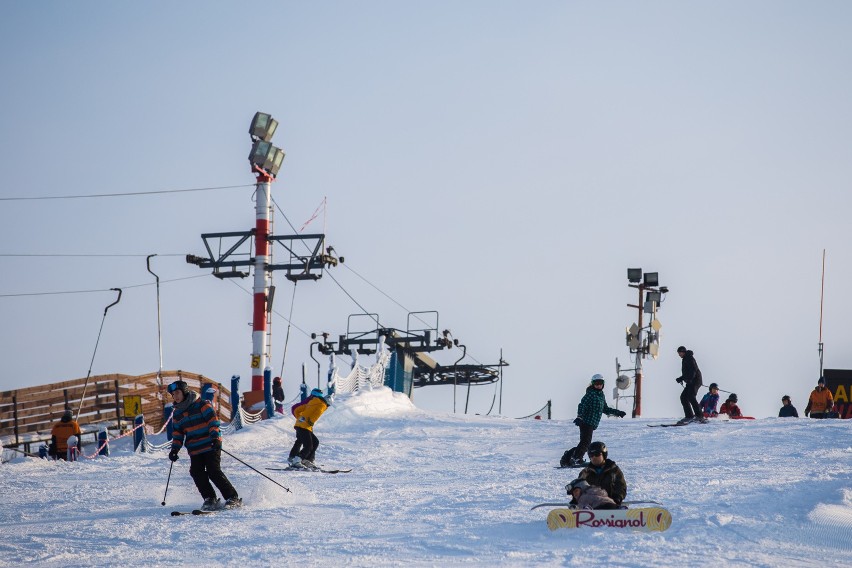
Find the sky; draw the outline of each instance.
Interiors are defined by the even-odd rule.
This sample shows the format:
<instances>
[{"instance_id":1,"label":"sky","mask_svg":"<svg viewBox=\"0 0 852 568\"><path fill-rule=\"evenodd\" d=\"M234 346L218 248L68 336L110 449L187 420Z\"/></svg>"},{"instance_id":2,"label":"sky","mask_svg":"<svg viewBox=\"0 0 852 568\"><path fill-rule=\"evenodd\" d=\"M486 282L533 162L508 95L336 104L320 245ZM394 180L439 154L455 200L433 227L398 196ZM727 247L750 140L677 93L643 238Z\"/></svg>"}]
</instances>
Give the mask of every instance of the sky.
<instances>
[{"instance_id":1,"label":"sky","mask_svg":"<svg viewBox=\"0 0 852 568\"><path fill-rule=\"evenodd\" d=\"M316 282L293 285L277 273L270 364L292 397L303 373L315 378L310 333L345 334L352 314L377 313L383 325L406 329L409 312L438 311L439 324L467 347L468 363L507 361L503 384L475 387L470 394L468 413L526 416L552 401L554 418L571 418L592 374L602 373L613 387L616 361L631 368L623 330L636 320L635 290L628 287L626 268L656 271L669 291L657 316L663 326L660 358L645 361L642 416L679 416L679 344L693 350L705 380L737 394L746 415L775 416L785 393L802 409L820 373L818 345L824 343L824 368L852 369L846 324L852 314L852 299L844 292L852 267L848 228L850 160L852 6L844 2L545 2L436 2L422 3L193 2L72 6L57 1L0 5L0 262L1 390L109 373L144 374L159 369L161 336L164 369L185 369L226 383L233 374L251 382L251 280L219 280L185 261L185 254L204 254L201 233L250 230L254 225L254 179L248 165L248 126L255 111L269 112L281 123L273 141L288 154L271 192L276 206L273 234L293 234L326 202L327 206L305 231L323 232L345 262ZM422 408L452 411L454 394L450 386L415 390L414 399ZM147 254L161 280L158 330L155 279L145 268ZM455 350L434 355L447 366L462 355ZM117 296L110 288L123 288L121 303L103 312Z\"/></svg>"},{"instance_id":2,"label":"sky","mask_svg":"<svg viewBox=\"0 0 852 568\"><path fill-rule=\"evenodd\" d=\"M274 565L295 566L569 566L674 567L703 558L719 566L774 568L780 566L848 566L852 520L852 458L847 421L772 418L720 421L675 428L647 428L655 419L604 419L594 437L607 443L609 458L619 464L627 483L626 501L655 500L671 513L672 525L664 532L650 533L590 528L547 530L548 507L530 510L536 504L568 501L564 487L579 471L554 468L566 446L576 444L578 430L569 420L521 420L420 410L403 396L384 389L340 397L316 424L318 465L353 468L348 474L267 471L281 466L294 439L291 416L262 421L223 437L224 454L221 467L244 501L243 508L203 517L170 517L170 511L197 509L202 501L189 476L189 461L184 451L170 473L166 450L135 455L127 437L110 443L110 456L67 463L31 458L3 450L0 478L5 504L0 510L0 566L115 566L117 557L144 566ZM166 442L162 434L148 437L153 444ZM94 454L94 443L84 446L84 454Z\"/></svg>"}]
</instances>

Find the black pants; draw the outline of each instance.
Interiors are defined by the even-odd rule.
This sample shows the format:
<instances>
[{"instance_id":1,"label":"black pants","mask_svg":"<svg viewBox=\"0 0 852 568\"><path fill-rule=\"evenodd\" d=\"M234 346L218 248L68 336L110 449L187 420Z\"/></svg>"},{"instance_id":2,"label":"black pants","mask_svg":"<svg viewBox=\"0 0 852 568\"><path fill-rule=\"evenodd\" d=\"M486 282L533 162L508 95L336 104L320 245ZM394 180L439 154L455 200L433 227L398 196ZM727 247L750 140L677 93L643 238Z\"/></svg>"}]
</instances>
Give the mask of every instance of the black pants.
<instances>
[{"instance_id":1,"label":"black pants","mask_svg":"<svg viewBox=\"0 0 852 568\"><path fill-rule=\"evenodd\" d=\"M592 440L594 428L584 422L579 425L580 433L580 440L574 452L574 458L582 460Z\"/></svg>"},{"instance_id":2,"label":"black pants","mask_svg":"<svg viewBox=\"0 0 852 568\"><path fill-rule=\"evenodd\" d=\"M316 450L319 444L318 438L314 435L312 431L302 428L295 428L296 434L296 440L290 452L289 457L291 459L298 455L302 460L314 461Z\"/></svg>"},{"instance_id":3,"label":"black pants","mask_svg":"<svg viewBox=\"0 0 852 568\"><path fill-rule=\"evenodd\" d=\"M699 390L702 384L698 381L686 383L680 397L684 412L685 418L691 418L695 416L703 416L697 397L698 390Z\"/></svg>"},{"instance_id":4,"label":"black pants","mask_svg":"<svg viewBox=\"0 0 852 568\"><path fill-rule=\"evenodd\" d=\"M216 495L211 482L219 489L224 499L230 499L238 496L237 492L222 471L220 466L221 450L215 449L204 453L191 456L190 474L196 486L204 499L210 498L215 499Z\"/></svg>"}]
</instances>

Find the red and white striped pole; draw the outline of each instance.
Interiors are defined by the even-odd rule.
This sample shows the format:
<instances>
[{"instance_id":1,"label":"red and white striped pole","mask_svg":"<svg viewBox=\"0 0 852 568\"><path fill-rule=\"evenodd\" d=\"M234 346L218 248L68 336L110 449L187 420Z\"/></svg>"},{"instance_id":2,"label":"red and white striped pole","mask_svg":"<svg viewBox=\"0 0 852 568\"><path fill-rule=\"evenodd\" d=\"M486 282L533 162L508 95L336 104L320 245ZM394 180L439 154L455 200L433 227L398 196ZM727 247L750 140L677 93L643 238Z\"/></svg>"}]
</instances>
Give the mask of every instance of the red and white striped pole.
<instances>
[{"instance_id":1,"label":"red and white striped pole","mask_svg":"<svg viewBox=\"0 0 852 568\"><path fill-rule=\"evenodd\" d=\"M254 268L252 354L251 360L252 374L252 391L262 391L264 387L263 382L263 371L267 365L268 354L266 337L267 331L267 296L269 284L269 275L267 269L269 261L269 243L271 214L271 183L274 178L264 172L257 171L256 197L255 270Z\"/></svg>"}]
</instances>

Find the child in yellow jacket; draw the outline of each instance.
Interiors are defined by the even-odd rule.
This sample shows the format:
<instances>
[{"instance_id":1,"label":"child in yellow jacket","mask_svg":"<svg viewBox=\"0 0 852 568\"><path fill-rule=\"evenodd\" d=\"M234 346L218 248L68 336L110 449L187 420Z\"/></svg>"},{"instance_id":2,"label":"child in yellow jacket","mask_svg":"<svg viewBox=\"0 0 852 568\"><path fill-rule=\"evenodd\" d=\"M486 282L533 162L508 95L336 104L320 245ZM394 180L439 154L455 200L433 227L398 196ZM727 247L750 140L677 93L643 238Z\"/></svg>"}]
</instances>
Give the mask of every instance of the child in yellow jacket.
<instances>
[{"instance_id":1,"label":"child in yellow jacket","mask_svg":"<svg viewBox=\"0 0 852 568\"><path fill-rule=\"evenodd\" d=\"M296 419L294 427L296 434L296 440L290 452L288 462L293 467L304 467L310 469L315 469L314 460L319 441L312 429L315 424L328 407L328 403L321 390L317 388L312 390L309 397L303 402L293 406L291 410Z\"/></svg>"}]
</instances>

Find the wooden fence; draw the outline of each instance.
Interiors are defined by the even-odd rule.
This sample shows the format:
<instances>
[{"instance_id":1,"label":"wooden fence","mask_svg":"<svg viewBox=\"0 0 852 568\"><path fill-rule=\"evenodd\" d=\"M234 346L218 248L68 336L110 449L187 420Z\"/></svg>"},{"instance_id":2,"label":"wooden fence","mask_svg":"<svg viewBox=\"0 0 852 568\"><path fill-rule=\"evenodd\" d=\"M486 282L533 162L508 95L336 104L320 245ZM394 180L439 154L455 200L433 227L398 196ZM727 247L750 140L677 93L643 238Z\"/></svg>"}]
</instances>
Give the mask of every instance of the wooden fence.
<instances>
[{"instance_id":1,"label":"wooden fence","mask_svg":"<svg viewBox=\"0 0 852 568\"><path fill-rule=\"evenodd\" d=\"M193 391L200 392L202 384L212 384L217 391L213 403L223 423L231 420L230 390L223 385L201 375L178 370L161 372L162 380L158 382L157 372L139 376L113 374L90 377L84 393L85 378L14 390L0 392L0 436L6 446L15 446L34 441L49 440L52 427L61 417L66 408L70 408L76 417L79 409L78 421L84 433L94 432L93 428L85 426L104 423L120 431L131 426L136 415L144 414L146 424L158 432L164 422L164 405L173 401L166 391L167 384L179 379L184 380Z\"/></svg>"}]
</instances>

